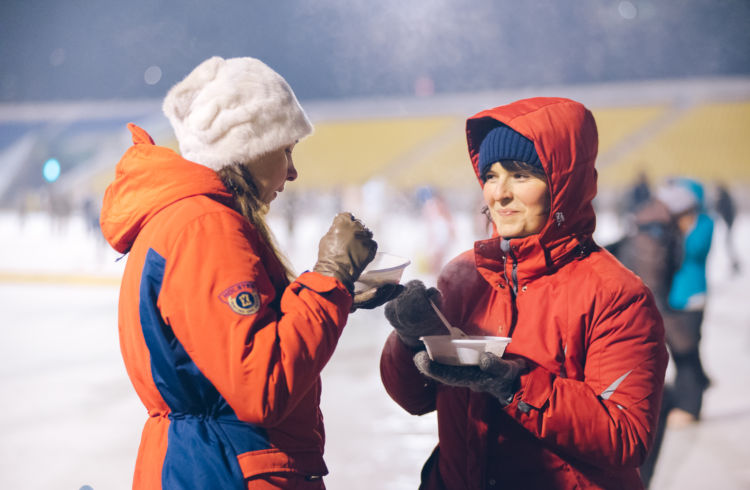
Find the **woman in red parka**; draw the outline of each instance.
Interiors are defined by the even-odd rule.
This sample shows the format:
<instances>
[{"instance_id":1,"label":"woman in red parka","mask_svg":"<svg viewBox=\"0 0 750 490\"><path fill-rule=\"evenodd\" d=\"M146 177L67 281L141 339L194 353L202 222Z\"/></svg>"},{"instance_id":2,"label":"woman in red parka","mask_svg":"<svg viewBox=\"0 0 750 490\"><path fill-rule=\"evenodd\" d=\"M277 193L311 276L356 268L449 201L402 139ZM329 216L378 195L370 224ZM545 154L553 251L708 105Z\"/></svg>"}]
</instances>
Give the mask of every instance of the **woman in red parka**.
<instances>
[{"instance_id":1,"label":"woman in red parka","mask_svg":"<svg viewBox=\"0 0 750 490\"><path fill-rule=\"evenodd\" d=\"M162 106L175 131L182 155L157 145L143 129L129 124L134 143L117 165L115 178L106 191L101 217L102 232L116 251L129 254L120 290L119 323L121 349L128 374L148 413L136 463L133 489L161 489L324 488L322 477L327 471L323 458L324 428L319 406L321 391L320 372L331 357L352 307L377 307L377 296L365 304L352 297L353 283L373 257L377 246L370 231L348 213L339 214L320 243L316 266L294 279L275 247L263 215L286 183L298 177L291 155L296 142L311 133L312 127L289 86L281 76L256 58L213 58L202 63L168 92Z\"/></svg>"},{"instance_id":2,"label":"woman in red parka","mask_svg":"<svg viewBox=\"0 0 750 490\"><path fill-rule=\"evenodd\" d=\"M596 220L592 204L596 191L597 129L592 115L582 104L563 98L532 98L481 112L467 120L468 149L493 224L494 234L452 260L439 274L437 290L414 280L401 295L386 306L386 316L395 329L386 342L381 359L381 377L390 396L411 414L422 414L437 410L439 443L422 471L422 489L462 489L643 488L637 472L653 440L667 360L662 322L651 293L638 278L592 240ZM438 302L450 322L468 334L506 336L512 339L503 358L483 353L478 366L451 366L431 361L418 339L422 335L446 333L427 300Z\"/></svg>"}]
</instances>

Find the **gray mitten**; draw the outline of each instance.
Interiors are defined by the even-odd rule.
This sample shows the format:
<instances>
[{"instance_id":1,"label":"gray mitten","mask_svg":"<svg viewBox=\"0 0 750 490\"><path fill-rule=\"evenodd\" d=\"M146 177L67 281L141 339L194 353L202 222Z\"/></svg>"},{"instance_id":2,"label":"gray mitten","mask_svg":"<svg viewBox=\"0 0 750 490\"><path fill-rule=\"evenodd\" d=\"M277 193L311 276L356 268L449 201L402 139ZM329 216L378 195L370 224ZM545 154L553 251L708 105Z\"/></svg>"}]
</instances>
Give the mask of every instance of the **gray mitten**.
<instances>
[{"instance_id":1,"label":"gray mitten","mask_svg":"<svg viewBox=\"0 0 750 490\"><path fill-rule=\"evenodd\" d=\"M417 352L414 358L414 362L419 371L424 375L441 383L452 386L469 388L478 392L486 392L496 397L502 406L506 406L512 402L515 392L519 389L520 376L526 369L526 362L522 359L503 359L491 353L482 353L480 357L478 366L455 366L443 364L430 360L427 352Z\"/></svg>"},{"instance_id":2,"label":"gray mitten","mask_svg":"<svg viewBox=\"0 0 750 490\"><path fill-rule=\"evenodd\" d=\"M446 328L436 314L430 303L430 300L439 307L441 302L440 292L434 287L427 289L420 280L413 280L406 283L405 288L394 300L389 302L384 309L386 318L404 343L413 348L422 347L419 337L428 335L447 334Z\"/></svg>"}]
</instances>

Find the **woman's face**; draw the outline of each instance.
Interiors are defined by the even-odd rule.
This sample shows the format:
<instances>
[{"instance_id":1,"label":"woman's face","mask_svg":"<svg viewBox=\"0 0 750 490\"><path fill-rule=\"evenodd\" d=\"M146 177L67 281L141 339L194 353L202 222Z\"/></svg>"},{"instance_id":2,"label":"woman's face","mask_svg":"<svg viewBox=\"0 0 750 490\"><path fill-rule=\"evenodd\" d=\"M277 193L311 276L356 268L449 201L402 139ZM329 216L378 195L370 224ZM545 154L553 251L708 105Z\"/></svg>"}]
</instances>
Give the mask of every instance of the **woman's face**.
<instances>
[{"instance_id":1,"label":"woman's face","mask_svg":"<svg viewBox=\"0 0 750 490\"><path fill-rule=\"evenodd\" d=\"M489 209L490 215L498 231L499 235L505 238L516 238L528 236L540 232L548 219L550 206L550 199L546 180L525 170L506 170L499 162L493 164L485 175L485 182L483 190L484 199Z\"/></svg>"},{"instance_id":2,"label":"woman's face","mask_svg":"<svg viewBox=\"0 0 750 490\"><path fill-rule=\"evenodd\" d=\"M261 201L268 204L275 199L278 193L283 191L286 181L292 181L296 179L298 174L293 162L292 154L295 144L289 146L267 154L258 159L247 164L253 176L254 182L258 190Z\"/></svg>"}]
</instances>

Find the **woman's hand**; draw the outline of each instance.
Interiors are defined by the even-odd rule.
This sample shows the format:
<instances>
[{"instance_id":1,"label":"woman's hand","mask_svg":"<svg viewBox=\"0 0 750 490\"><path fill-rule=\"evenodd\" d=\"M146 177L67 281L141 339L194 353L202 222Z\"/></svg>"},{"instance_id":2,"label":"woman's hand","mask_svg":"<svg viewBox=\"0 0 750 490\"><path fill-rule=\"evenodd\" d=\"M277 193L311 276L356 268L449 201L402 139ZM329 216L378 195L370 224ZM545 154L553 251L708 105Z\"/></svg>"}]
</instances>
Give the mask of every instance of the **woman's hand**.
<instances>
[{"instance_id":1,"label":"woman's hand","mask_svg":"<svg viewBox=\"0 0 750 490\"><path fill-rule=\"evenodd\" d=\"M318 260L313 269L316 272L339 279L351 293L353 291L354 283L359 277L362 271L373 259L377 250L377 244L373 239L373 233L349 213L339 213L334 219L332 225L319 242Z\"/></svg>"}]
</instances>

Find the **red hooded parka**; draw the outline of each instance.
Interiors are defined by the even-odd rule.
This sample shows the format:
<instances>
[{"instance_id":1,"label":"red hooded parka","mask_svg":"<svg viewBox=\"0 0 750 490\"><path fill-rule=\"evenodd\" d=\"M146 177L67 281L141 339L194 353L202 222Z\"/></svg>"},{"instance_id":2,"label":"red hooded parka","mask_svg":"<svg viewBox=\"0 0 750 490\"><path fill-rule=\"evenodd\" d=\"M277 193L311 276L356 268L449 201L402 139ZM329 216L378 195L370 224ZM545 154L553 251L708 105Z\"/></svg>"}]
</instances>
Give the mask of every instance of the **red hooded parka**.
<instances>
[{"instance_id":1,"label":"red hooded parka","mask_svg":"<svg viewBox=\"0 0 750 490\"><path fill-rule=\"evenodd\" d=\"M469 155L481 184L477 163L480 144L488 131L501 122L533 141L547 177L551 200L550 217L539 234L511 239L509 252L502 252L500 236L476 242L473 249L458 256L445 267L437 280L447 318L470 335L512 336L505 356L520 356L530 361L531 369L521 377L521 387L511 404L503 408L492 395L430 382L417 371L412 360L414 353L393 334L386 341L381 360L381 377L390 396L411 414L423 414L437 409L439 444L423 470L423 488L475 490L490 488L516 489L643 488L638 473L654 436L667 361L662 322L650 292L638 278L592 240L596 217L591 203L596 193L595 161L598 139L594 116L578 102L559 98L532 98L478 113L466 122Z\"/></svg>"}]
</instances>

